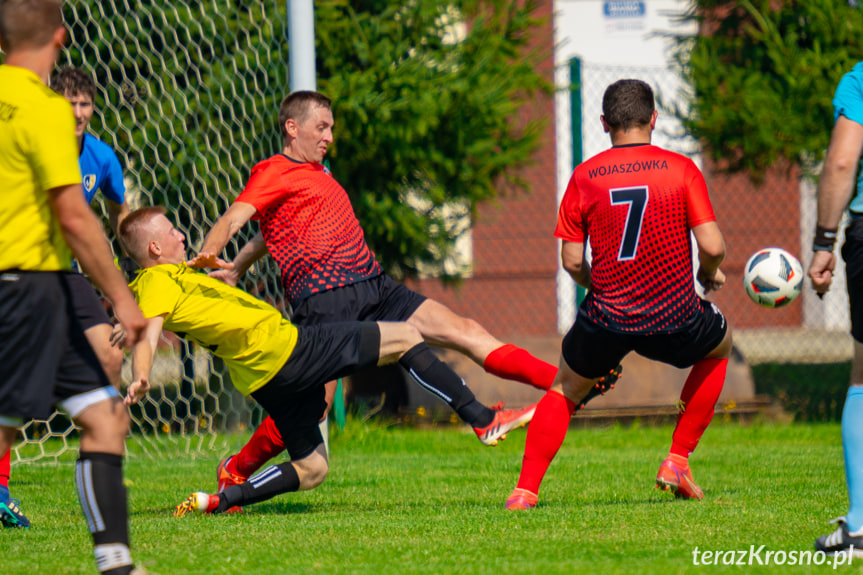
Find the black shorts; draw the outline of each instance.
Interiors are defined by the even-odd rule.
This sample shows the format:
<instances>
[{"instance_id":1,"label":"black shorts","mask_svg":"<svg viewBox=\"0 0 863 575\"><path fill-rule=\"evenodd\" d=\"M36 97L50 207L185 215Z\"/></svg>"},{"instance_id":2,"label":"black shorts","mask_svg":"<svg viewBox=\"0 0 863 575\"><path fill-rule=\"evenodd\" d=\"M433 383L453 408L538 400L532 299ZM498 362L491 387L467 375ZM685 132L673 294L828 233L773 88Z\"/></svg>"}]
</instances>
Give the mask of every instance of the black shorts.
<instances>
[{"instance_id":1,"label":"black shorts","mask_svg":"<svg viewBox=\"0 0 863 575\"><path fill-rule=\"evenodd\" d=\"M251 395L273 418L292 460L302 459L314 450L323 440L318 424L326 408L324 383L350 374L362 368L376 365L379 357L380 345L380 331L378 325L372 322L338 322L311 326L298 326L298 337L296 346L282 369L267 383Z\"/></svg>"},{"instance_id":2,"label":"black shorts","mask_svg":"<svg viewBox=\"0 0 863 575\"><path fill-rule=\"evenodd\" d=\"M88 343L79 322L75 321L68 280L72 273L56 272L23 272L11 270L0 273L0 393L0 416L28 419L36 418L43 419L50 415L56 403L67 398L110 385L97 358Z\"/></svg>"},{"instance_id":3,"label":"black shorts","mask_svg":"<svg viewBox=\"0 0 863 575\"><path fill-rule=\"evenodd\" d=\"M396 282L385 273L371 279L315 294L300 302L293 311L291 321L296 325L313 325L343 321L406 321L427 298Z\"/></svg>"},{"instance_id":4,"label":"black shorts","mask_svg":"<svg viewBox=\"0 0 863 575\"><path fill-rule=\"evenodd\" d=\"M846 277L850 308L850 320L852 337L858 342L863 342L863 217L857 217L851 221L846 230L846 238L841 250L842 257L846 264Z\"/></svg>"},{"instance_id":5,"label":"black shorts","mask_svg":"<svg viewBox=\"0 0 863 575\"><path fill-rule=\"evenodd\" d=\"M100 299L88 280L84 275L76 273L71 273L67 275L67 282L69 286L71 298L76 318L85 331L93 326L101 324L106 324L111 325L110 320Z\"/></svg>"},{"instance_id":6,"label":"black shorts","mask_svg":"<svg viewBox=\"0 0 863 575\"><path fill-rule=\"evenodd\" d=\"M603 376L619 364L627 353L634 351L645 357L681 368L690 367L703 358L721 343L727 331L725 318L715 304L701 299L702 312L694 322L685 329L674 333L645 335L616 332L600 326L583 315L577 316L575 324L563 339L562 354L569 367L584 378L595 378Z\"/></svg>"}]
</instances>

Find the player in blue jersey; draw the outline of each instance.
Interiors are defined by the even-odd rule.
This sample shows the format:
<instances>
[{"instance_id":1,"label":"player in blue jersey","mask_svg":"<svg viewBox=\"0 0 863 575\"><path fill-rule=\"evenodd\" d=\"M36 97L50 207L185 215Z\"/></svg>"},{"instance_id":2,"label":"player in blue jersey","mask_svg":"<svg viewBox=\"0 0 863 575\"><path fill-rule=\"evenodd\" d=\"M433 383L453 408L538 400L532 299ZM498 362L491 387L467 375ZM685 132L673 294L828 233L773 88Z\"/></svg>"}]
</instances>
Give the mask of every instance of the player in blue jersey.
<instances>
[{"instance_id":1,"label":"player in blue jersey","mask_svg":"<svg viewBox=\"0 0 863 575\"><path fill-rule=\"evenodd\" d=\"M64 67L56 73L51 82L51 87L66 98L72 106L76 124L76 133L79 149L79 164L82 175L82 185L87 203L91 203L98 190L104 196L108 220L115 236L123 219L130 213L125 200L125 187L121 164L112 148L86 131L94 113L95 85L91 77L79 68ZM119 388L124 355L119 346L111 344L113 327L103 306L84 276L79 274L70 281L77 317L81 323L88 341L93 348L112 384Z\"/></svg>"},{"instance_id":2,"label":"player in blue jersey","mask_svg":"<svg viewBox=\"0 0 863 575\"><path fill-rule=\"evenodd\" d=\"M842 77L833 100L835 122L817 191L817 223L813 245L813 256L808 272L816 292L821 296L829 290L836 261L834 250L839 224L846 206L851 214L841 254L846 263L847 290L849 295L851 330L854 341L854 355L851 380L845 403L842 419L842 440L845 459L846 479L850 502L849 510L845 516L833 521L839 525L833 533L818 538L815 544L816 548L830 554L850 552L863 558L863 170L858 170L863 152L863 61Z\"/></svg>"}]
</instances>

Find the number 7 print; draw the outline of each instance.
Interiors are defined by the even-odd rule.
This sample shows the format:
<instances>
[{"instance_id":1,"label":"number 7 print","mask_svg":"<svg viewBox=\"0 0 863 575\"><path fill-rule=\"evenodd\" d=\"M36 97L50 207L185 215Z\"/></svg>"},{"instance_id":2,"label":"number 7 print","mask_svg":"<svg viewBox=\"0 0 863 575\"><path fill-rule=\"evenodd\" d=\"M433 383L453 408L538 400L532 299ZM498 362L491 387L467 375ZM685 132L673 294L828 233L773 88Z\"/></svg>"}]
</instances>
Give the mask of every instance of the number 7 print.
<instances>
[{"instance_id":1,"label":"number 7 print","mask_svg":"<svg viewBox=\"0 0 863 575\"><path fill-rule=\"evenodd\" d=\"M611 205L628 204L628 210L618 257L618 261L626 261L634 259L636 255L643 218L649 195L647 186L637 186L639 187L616 188L609 190Z\"/></svg>"}]
</instances>

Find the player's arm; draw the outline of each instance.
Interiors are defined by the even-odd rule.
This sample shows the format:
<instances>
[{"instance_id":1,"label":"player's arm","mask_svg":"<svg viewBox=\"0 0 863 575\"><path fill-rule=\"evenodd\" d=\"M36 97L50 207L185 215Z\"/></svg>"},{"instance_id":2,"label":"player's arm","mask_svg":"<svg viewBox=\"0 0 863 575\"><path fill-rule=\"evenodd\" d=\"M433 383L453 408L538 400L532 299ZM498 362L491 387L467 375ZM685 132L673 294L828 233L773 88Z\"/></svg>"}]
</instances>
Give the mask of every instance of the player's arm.
<instances>
[{"instance_id":1,"label":"player's arm","mask_svg":"<svg viewBox=\"0 0 863 575\"><path fill-rule=\"evenodd\" d=\"M164 316L157 316L147 320L147 325L143 337L133 349L132 382L129 386L123 402L127 405L133 405L146 395L150 388L149 378L164 321Z\"/></svg>"},{"instance_id":2,"label":"player's arm","mask_svg":"<svg viewBox=\"0 0 863 575\"><path fill-rule=\"evenodd\" d=\"M591 278L591 272L589 264L585 256L585 244L582 242L573 242L563 241L561 251L562 264L564 268L571 276L578 285L586 288L590 288Z\"/></svg>"},{"instance_id":3,"label":"player's arm","mask_svg":"<svg viewBox=\"0 0 863 575\"><path fill-rule=\"evenodd\" d=\"M267 248L265 240L260 231L249 242L245 244L232 263L234 268L216 270L209 273L210 276L236 287L239 280L247 271L251 265L262 257L267 253Z\"/></svg>"},{"instance_id":4,"label":"player's arm","mask_svg":"<svg viewBox=\"0 0 863 575\"><path fill-rule=\"evenodd\" d=\"M118 232L120 226L125 218L129 215L130 211L126 202L120 203L119 204L111 200L106 199L105 202L108 214L108 218L111 228L114 232L115 236L119 237Z\"/></svg>"},{"instance_id":5,"label":"player's arm","mask_svg":"<svg viewBox=\"0 0 863 575\"><path fill-rule=\"evenodd\" d=\"M227 244L240 229L250 220L257 210L253 205L243 202L234 202L228 209L217 221L204 240L203 245L198 255L188 262L189 266L202 268L207 267L224 267L225 262L219 258Z\"/></svg>"},{"instance_id":6,"label":"player's arm","mask_svg":"<svg viewBox=\"0 0 863 575\"><path fill-rule=\"evenodd\" d=\"M697 279L707 291L720 289L725 284L725 276L719 268L726 254L726 248L724 239L718 225L715 221L711 221L692 227L698 249L699 268L697 272Z\"/></svg>"},{"instance_id":7,"label":"player's arm","mask_svg":"<svg viewBox=\"0 0 863 575\"><path fill-rule=\"evenodd\" d=\"M126 344L132 346L140 339L146 322L121 272L113 264L113 254L97 217L87 204L80 183L49 189L50 202L64 237L69 246L89 276L113 304L115 313L126 333Z\"/></svg>"},{"instance_id":8,"label":"player's arm","mask_svg":"<svg viewBox=\"0 0 863 575\"><path fill-rule=\"evenodd\" d=\"M840 115L834 127L821 174L817 191L817 224L813 257L808 272L816 292L822 294L829 290L836 261L833 251L833 245L842 215L853 193L856 171L863 148L863 125Z\"/></svg>"},{"instance_id":9,"label":"player's arm","mask_svg":"<svg viewBox=\"0 0 863 575\"><path fill-rule=\"evenodd\" d=\"M106 199L105 202L108 214L109 223L114 234L124 251L125 251L125 246L123 246L118 231L120 226L125 218L129 215L130 211L126 202L121 203L119 204L111 200Z\"/></svg>"}]
</instances>

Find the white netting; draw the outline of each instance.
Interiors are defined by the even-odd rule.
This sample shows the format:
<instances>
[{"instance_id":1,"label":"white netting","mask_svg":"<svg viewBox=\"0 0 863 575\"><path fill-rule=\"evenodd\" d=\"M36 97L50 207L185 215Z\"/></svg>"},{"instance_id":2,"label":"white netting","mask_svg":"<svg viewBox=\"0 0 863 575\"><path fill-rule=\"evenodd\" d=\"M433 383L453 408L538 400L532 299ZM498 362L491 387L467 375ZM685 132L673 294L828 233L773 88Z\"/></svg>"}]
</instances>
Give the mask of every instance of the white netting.
<instances>
[{"instance_id":1,"label":"white netting","mask_svg":"<svg viewBox=\"0 0 863 575\"><path fill-rule=\"evenodd\" d=\"M201 2L136 0L67 0L64 12L71 39L60 63L78 66L92 74L97 86L96 110L90 130L114 148L124 166L130 208L156 204L168 207L178 227L185 232L193 252L218 215L224 211L242 188L253 164L279 150L278 105L288 88L285 2L281 0L206 0ZM248 428L260 420L261 410L234 390L222 365L204 350L192 349L172 336L163 338L152 377L155 388L141 406L133 408L133 434L128 443L130 454L195 453L221 447L215 444L218 432ZM49 420L32 422L23 429L23 440L13 448L13 459L20 461L58 461L71 452L76 430L66 417L56 412ZM284 309L276 266L267 258L247 278L244 288ZM241 244L252 234L251 227L237 237ZM123 381L130 381L128 364ZM96 211L104 210L97 200ZM227 251L237 250L234 242Z\"/></svg>"}]
</instances>

